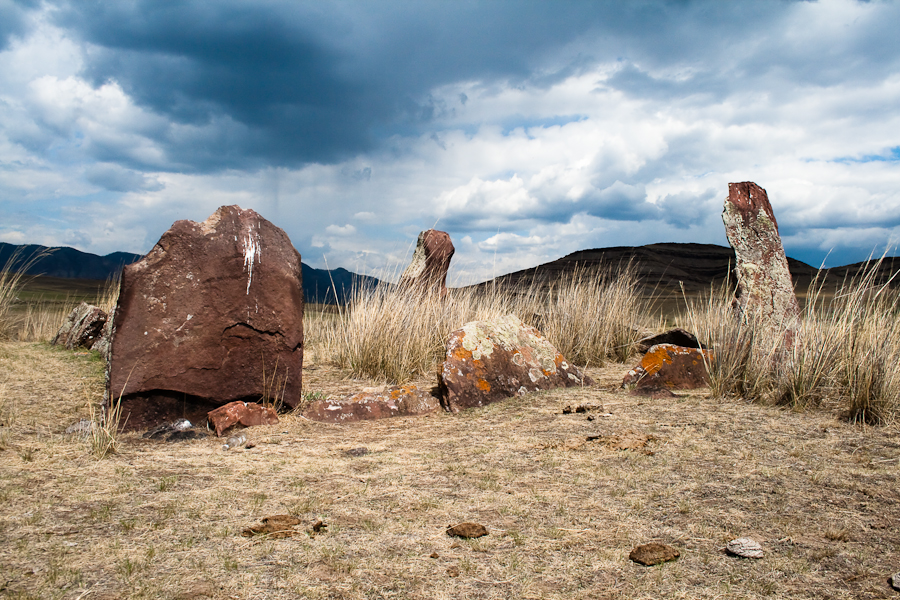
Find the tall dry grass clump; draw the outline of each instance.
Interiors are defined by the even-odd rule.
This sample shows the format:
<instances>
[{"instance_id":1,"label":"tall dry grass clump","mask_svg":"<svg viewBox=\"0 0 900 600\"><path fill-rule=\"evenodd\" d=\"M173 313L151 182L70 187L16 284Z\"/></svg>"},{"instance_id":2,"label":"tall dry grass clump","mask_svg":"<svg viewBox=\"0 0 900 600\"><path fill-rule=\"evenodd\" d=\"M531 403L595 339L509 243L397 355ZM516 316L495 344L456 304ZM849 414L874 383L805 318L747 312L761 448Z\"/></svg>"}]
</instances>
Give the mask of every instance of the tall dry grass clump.
<instances>
[{"instance_id":1,"label":"tall dry grass clump","mask_svg":"<svg viewBox=\"0 0 900 600\"><path fill-rule=\"evenodd\" d=\"M470 321L495 319L510 313L536 327L571 361L577 364L599 365L611 358L623 360L631 353L649 309L649 303L640 296L635 272L630 267L617 271L581 271L549 287L533 283L529 286L513 288L495 284L450 290L446 296L384 283L354 289L348 306L340 308L337 316L321 315L307 321L306 333L309 344L352 374L397 383L433 373L444 357L445 345L450 333Z\"/></svg>"},{"instance_id":2,"label":"tall dry grass clump","mask_svg":"<svg viewBox=\"0 0 900 600\"><path fill-rule=\"evenodd\" d=\"M22 254L21 249L17 249L9 258L0 271L0 339L10 339L20 319L13 315L13 305L18 301L18 296L21 291L25 276L25 272L39 260L50 254L52 250L48 249L37 252L26 258Z\"/></svg>"},{"instance_id":3,"label":"tall dry grass clump","mask_svg":"<svg viewBox=\"0 0 900 600\"><path fill-rule=\"evenodd\" d=\"M801 319L799 334L791 347L783 347L781 333L761 325L755 318L740 319L735 316L727 286L690 305L687 319L700 340L714 348L715 360L709 367L712 392L719 396L736 396L744 399L800 408L829 407L841 411L850 421L871 424L884 424L897 420L900 411L900 292L877 280L881 259L870 263L858 276L834 286L821 277L813 281Z\"/></svg>"},{"instance_id":4,"label":"tall dry grass clump","mask_svg":"<svg viewBox=\"0 0 900 600\"><path fill-rule=\"evenodd\" d=\"M646 325L651 313L652 300L642 297L638 279L632 265L628 265L618 270L576 271L552 287L536 308L542 312L539 329L568 360L580 365L590 364L599 365L609 358L624 362L628 358L641 334L641 325Z\"/></svg>"}]
</instances>

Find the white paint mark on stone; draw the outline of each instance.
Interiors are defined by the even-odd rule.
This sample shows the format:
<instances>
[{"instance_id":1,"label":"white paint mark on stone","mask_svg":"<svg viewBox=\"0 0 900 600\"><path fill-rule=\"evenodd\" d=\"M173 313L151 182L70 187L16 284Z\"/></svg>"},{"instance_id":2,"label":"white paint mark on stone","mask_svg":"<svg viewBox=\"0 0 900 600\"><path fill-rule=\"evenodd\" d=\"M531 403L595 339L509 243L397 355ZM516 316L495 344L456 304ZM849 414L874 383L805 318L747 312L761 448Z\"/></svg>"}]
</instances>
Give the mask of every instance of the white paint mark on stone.
<instances>
[{"instance_id":1,"label":"white paint mark on stone","mask_svg":"<svg viewBox=\"0 0 900 600\"><path fill-rule=\"evenodd\" d=\"M259 241L259 235L251 230L247 234L243 241L244 255L244 267L248 274L246 294L249 295L250 286L252 282L252 278L254 263L260 261L261 251L261 247Z\"/></svg>"}]
</instances>

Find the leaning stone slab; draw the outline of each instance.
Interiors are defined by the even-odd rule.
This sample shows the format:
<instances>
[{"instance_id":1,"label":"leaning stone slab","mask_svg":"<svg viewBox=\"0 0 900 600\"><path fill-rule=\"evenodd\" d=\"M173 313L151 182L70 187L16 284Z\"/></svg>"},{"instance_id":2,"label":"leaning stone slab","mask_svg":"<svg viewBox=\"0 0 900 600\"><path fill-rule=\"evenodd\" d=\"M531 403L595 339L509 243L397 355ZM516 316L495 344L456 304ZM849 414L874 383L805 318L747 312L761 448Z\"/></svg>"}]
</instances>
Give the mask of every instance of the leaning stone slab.
<instances>
[{"instance_id":1,"label":"leaning stone slab","mask_svg":"<svg viewBox=\"0 0 900 600\"><path fill-rule=\"evenodd\" d=\"M737 286L734 303L735 308L744 319L754 319L772 331L783 332L785 345L790 348L798 331L800 311L774 213L765 190L752 182L729 183L729 194L724 203L723 219L729 243L735 251Z\"/></svg>"},{"instance_id":2,"label":"leaning stone slab","mask_svg":"<svg viewBox=\"0 0 900 600\"><path fill-rule=\"evenodd\" d=\"M300 403L303 348L303 305L300 256L283 231L253 211L224 205L204 222L177 221L143 259L124 268L115 319L109 365L109 397L122 400L122 413L129 428L146 428L181 417L197 419L213 408L235 401L255 402L268 395L277 394L290 408Z\"/></svg>"},{"instance_id":3,"label":"leaning stone slab","mask_svg":"<svg viewBox=\"0 0 900 600\"><path fill-rule=\"evenodd\" d=\"M633 385L637 388L694 389L709 386L709 378L707 366L714 359L712 351L703 349L682 347L669 344L659 344L652 347L642 358L640 364L628 371L623 380L623 387Z\"/></svg>"},{"instance_id":4,"label":"leaning stone slab","mask_svg":"<svg viewBox=\"0 0 900 600\"><path fill-rule=\"evenodd\" d=\"M430 229L420 233L418 238L417 245L410 264L400 277L400 286L427 292L435 292L443 295L447 294L446 279L452 257L455 252L450 236L446 232Z\"/></svg>"},{"instance_id":5,"label":"leaning stone slab","mask_svg":"<svg viewBox=\"0 0 900 600\"><path fill-rule=\"evenodd\" d=\"M312 402L303 410L303 416L314 421L333 423L342 423L405 416L421 415L431 413L440 409L440 403L437 398L413 385L392 386L380 391L364 391L340 400L323 400Z\"/></svg>"},{"instance_id":6,"label":"leaning stone slab","mask_svg":"<svg viewBox=\"0 0 900 600\"><path fill-rule=\"evenodd\" d=\"M645 354L650 348L658 344L670 344L690 348L700 348L704 346L697 340L695 335L681 328L673 328L661 333L648 336L641 339L637 342L638 351Z\"/></svg>"},{"instance_id":7,"label":"leaning stone slab","mask_svg":"<svg viewBox=\"0 0 900 600\"><path fill-rule=\"evenodd\" d=\"M215 429L216 435L221 437L225 431L238 424L248 427L263 425L273 425L279 422L277 415L272 408L255 403L236 401L220 407L208 413L208 419Z\"/></svg>"},{"instance_id":8,"label":"leaning stone slab","mask_svg":"<svg viewBox=\"0 0 900 600\"><path fill-rule=\"evenodd\" d=\"M91 348L100 337L108 318L108 314L98 307L82 302L69 314L57 333L51 341L51 345L62 345L71 350L80 347Z\"/></svg>"},{"instance_id":9,"label":"leaning stone slab","mask_svg":"<svg viewBox=\"0 0 900 600\"><path fill-rule=\"evenodd\" d=\"M494 321L475 321L450 334L447 345L446 358L439 372L439 383L445 408L453 412L472 407L478 407L507 398L537 390L588 385L594 383L574 365L568 362L550 342L544 338L538 330L525 324L515 316L509 315Z\"/></svg>"}]
</instances>

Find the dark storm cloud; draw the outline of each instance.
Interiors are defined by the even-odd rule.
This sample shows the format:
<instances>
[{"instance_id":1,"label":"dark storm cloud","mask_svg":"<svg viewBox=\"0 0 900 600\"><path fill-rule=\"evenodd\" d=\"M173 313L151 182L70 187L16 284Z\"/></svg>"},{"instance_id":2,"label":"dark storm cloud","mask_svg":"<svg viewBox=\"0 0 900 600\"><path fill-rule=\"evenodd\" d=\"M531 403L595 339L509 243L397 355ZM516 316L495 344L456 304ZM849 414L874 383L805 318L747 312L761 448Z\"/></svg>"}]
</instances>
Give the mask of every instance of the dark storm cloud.
<instances>
[{"instance_id":1,"label":"dark storm cloud","mask_svg":"<svg viewBox=\"0 0 900 600\"><path fill-rule=\"evenodd\" d=\"M744 27L769 23L786 3L750 3L747 7L713 2L500 2L478 3L399 2L358 3L236 2L171 2L151 0L132 2L74 2L60 6L56 22L90 44L85 72L97 85L113 78L138 104L170 120L172 125L156 137L174 169L199 171L336 161L371 149L391 134L418 134L448 109L427 96L439 84L486 79L506 81L513 85L547 86L602 61L622 59L651 67L693 62L720 51L729 36L709 33L739 22ZM661 84L631 65L609 83L629 91ZM673 84L664 82L661 92L669 92ZM717 85L707 82L702 86L713 91Z\"/></svg>"}]
</instances>

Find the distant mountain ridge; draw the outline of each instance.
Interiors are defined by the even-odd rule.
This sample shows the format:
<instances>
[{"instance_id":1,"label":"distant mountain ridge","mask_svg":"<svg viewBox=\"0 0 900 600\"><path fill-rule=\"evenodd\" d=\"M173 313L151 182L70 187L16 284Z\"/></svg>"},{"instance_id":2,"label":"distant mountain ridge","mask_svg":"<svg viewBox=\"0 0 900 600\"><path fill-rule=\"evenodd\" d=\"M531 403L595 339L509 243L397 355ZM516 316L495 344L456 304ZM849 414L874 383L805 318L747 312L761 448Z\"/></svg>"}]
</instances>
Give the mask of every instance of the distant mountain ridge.
<instances>
[{"instance_id":1,"label":"distant mountain ridge","mask_svg":"<svg viewBox=\"0 0 900 600\"><path fill-rule=\"evenodd\" d=\"M28 275L44 275L63 278L104 280L118 274L124 266L140 259L143 255L123 252L116 252L103 256L87 253L68 247L58 247L50 248L38 245L14 245L0 242L0 266L5 266L18 250L18 254L11 270L17 270L33 256L44 251L52 251L49 255L40 259L24 272Z\"/></svg>"},{"instance_id":2,"label":"distant mountain ridge","mask_svg":"<svg viewBox=\"0 0 900 600\"><path fill-rule=\"evenodd\" d=\"M38 245L14 245L0 242L0 267L5 267L14 254L19 251L15 261L11 266L14 271L26 263L31 257L40 252L52 250L50 254L38 260L29 268L25 270L25 274L35 276L39 275L70 279L104 280L118 276L124 266L140 259L144 255L122 252L116 252L103 256L87 253L68 247L60 247L50 248ZM356 274L342 268L331 270L315 269L301 262L304 294L307 303L345 303L355 286L370 286L379 283L376 278Z\"/></svg>"}]
</instances>

